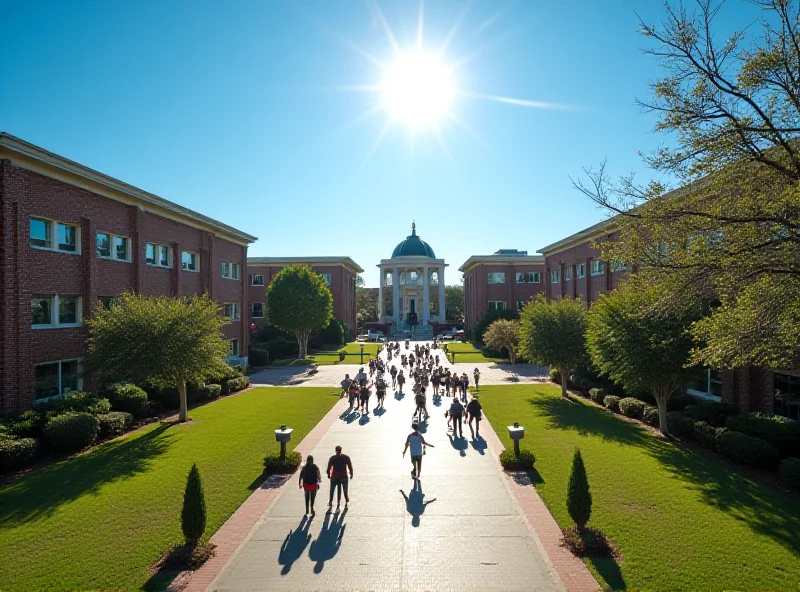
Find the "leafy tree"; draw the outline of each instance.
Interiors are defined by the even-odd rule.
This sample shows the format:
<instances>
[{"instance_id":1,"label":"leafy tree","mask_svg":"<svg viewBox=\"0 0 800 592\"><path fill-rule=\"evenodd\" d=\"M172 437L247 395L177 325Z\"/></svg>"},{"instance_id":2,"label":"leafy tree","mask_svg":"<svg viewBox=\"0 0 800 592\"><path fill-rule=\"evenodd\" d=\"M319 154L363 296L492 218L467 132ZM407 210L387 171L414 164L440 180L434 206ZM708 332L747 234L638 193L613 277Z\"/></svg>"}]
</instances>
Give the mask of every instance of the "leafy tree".
<instances>
[{"instance_id":1,"label":"leafy tree","mask_svg":"<svg viewBox=\"0 0 800 592\"><path fill-rule=\"evenodd\" d=\"M464 293L463 286L459 285L445 286L445 308L446 320L450 322L454 322L459 324L464 322Z\"/></svg>"},{"instance_id":2,"label":"leafy tree","mask_svg":"<svg viewBox=\"0 0 800 592\"><path fill-rule=\"evenodd\" d=\"M333 314L333 297L323 278L309 267L297 265L286 267L277 274L267 290L267 318L269 322L281 329L294 333L298 344L298 358L302 359L306 357L309 336L313 330L326 328Z\"/></svg>"},{"instance_id":3,"label":"leafy tree","mask_svg":"<svg viewBox=\"0 0 800 592\"><path fill-rule=\"evenodd\" d=\"M483 345L483 337L490 325L498 319L507 319L512 320L520 318L519 313L513 310L504 309L500 310L490 310L480 319L475 324L473 328L473 340L477 343Z\"/></svg>"},{"instance_id":4,"label":"leafy tree","mask_svg":"<svg viewBox=\"0 0 800 592\"><path fill-rule=\"evenodd\" d=\"M548 302L543 295L539 295L524 306L521 315L520 343L519 352L528 359L559 370L561 377L562 396L567 398L567 384L570 371L586 360L585 336L586 320L586 310L580 301L564 298Z\"/></svg>"},{"instance_id":5,"label":"leafy tree","mask_svg":"<svg viewBox=\"0 0 800 592\"><path fill-rule=\"evenodd\" d=\"M519 320L499 319L490 324L483 336L484 343L489 347L496 350L507 349L511 365L515 364L517 351L519 346L519 342L520 328L521 324Z\"/></svg>"},{"instance_id":6,"label":"leafy tree","mask_svg":"<svg viewBox=\"0 0 800 592\"><path fill-rule=\"evenodd\" d=\"M196 544L202 536L206 527L206 508L203 487L199 471L195 463L193 464L188 476L184 495L184 499L181 517L181 524L183 533L187 542L191 544Z\"/></svg>"},{"instance_id":7,"label":"leafy tree","mask_svg":"<svg viewBox=\"0 0 800 592\"><path fill-rule=\"evenodd\" d=\"M603 168L589 172L589 182L575 182L578 188L611 213L618 214L614 223L618 238L603 245L604 257L626 262L651 283L663 285L663 308L683 300L721 303L696 327L697 349L693 360L718 367L735 367L748 364L790 368L800 363L800 181L800 4L795 0L764 0L751 4L761 11L760 25L727 34L719 32L715 18L722 9L735 6L714 0L699 0L693 13L678 4L667 5L667 19L659 26L641 22L641 31L652 45L645 51L659 59L667 75L651 84L652 97L639 104L660 116L654 130L670 133L670 144L644 158L656 178L674 179L673 185L657 182L641 184L631 177L611 181Z\"/></svg>"},{"instance_id":8,"label":"leafy tree","mask_svg":"<svg viewBox=\"0 0 800 592\"><path fill-rule=\"evenodd\" d=\"M378 288L356 287L356 311L357 321L359 325L370 322L377 322L379 310L378 305L378 300L379 292Z\"/></svg>"},{"instance_id":9,"label":"leafy tree","mask_svg":"<svg viewBox=\"0 0 800 592\"><path fill-rule=\"evenodd\" d=\"M84 367L87 373L96 374L102 380L109 382L128 381L133 383L176 388L180 394L180 422L187 419L186 381L202 383L209 376L222 374L227 367L221 359L229 354L229 345L222 337L223 327L229 322L221 315L219 305L208 297L171 298L164 296L146 296L124 293L110 310L98 305L91 318L86 320L89 329L88 352Z\"/></svg>"},{"instance_id":10,"label":"leafy tree","mask_svg":"<svg viewBox=\"0 0 800 592\"><path fill-rule=\"evenodd\" d=\"M664 435L668 434L667 417L667 402L671 395L679 391L684 380L687 376L693 342L690 333L691 324L700 317L700 306L693 305L664 309L658 305L663 298L659 288L649 287L638 278L634 278L609 294L601 297L590 310L586 335L589 353L595 366L629 392L649 391L655 399L659 412L659 428Z\"/></svg>"},{"instance_id":11,"label":"leafy tree","mask_svg":"<svg viewBox=\"0 0 800 592\"><path fill-rule=\"evenodd\" d=\"M567 498L567 505L568 511L576 526L579 532L583 532L590 518L591 514L592 499L585 467L579 449L576 449L574 453L568 485Z\"/></svg>"}]
</instances>

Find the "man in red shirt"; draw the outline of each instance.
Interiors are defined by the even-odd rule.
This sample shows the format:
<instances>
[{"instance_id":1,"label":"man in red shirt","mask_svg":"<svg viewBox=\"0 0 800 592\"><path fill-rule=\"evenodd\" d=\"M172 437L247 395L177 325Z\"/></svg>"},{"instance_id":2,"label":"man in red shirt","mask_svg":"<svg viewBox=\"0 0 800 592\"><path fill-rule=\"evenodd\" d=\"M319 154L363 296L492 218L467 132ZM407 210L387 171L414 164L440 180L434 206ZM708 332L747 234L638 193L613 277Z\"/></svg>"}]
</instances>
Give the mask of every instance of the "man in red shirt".
<instances>
[{"instance_id":1,"label":"man in red shirt","mask_svg":"<svg viewBox=\"0 0 800 592\"><path fill-rule=\"evenodd\" d=\"M326 473L331 483L328 508L331 508L334 494L334 490L338 490L337 499L337 509L341 503L342 491L344 494L346 505L349 503L348 488L348 469L349 471L349 479L353 479L353 469L350 457L342 453L342 446L336 446L335 451L335 455L331 456L328 463Z\"/></svg>"}]
</instances>

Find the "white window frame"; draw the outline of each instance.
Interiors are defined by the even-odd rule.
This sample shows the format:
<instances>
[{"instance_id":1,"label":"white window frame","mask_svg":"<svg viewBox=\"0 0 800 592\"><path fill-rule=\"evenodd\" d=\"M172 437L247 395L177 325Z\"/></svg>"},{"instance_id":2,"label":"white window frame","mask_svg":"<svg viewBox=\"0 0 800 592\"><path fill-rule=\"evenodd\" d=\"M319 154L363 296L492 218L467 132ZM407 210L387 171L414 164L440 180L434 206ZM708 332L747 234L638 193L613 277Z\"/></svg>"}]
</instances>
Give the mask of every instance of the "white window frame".
<instances>
[{"instance_id":1,"label":"white window frame","mask_svg":"<svg viewBox=\"0 0 800 592\"><path fill-rule=\"evenodd\" d=\"M591 269L590 271L592 276L597 276L605 274L605 262L601 259L593 259L591 265Z\"/></svg>"},{"instance_id":2,"label":"white window frame","mask_svg":"<svg viewBox=\"0 0 800 592\"><path fill-rule=\"evenodd\" d=\"M229 340L230 348L230 352L228 357L239 357L239 340L238 338L234 338ZM235 349L237 350L234 353L234 344L236 345Z\"/></svg>"},{"instance_id":3,"label":"white window frame","mask_svg":"<svg viewBox=\"0 0 800 592\"><path fill-rule=\"evenodd\" d=\"M550 272L550 280L551 284L560 284L561 282L561 278L560 269L551 269Z\"/></svg>"},{"instance_id":4,"label":"white window frame","mask_svg":"<svg viewBox=\"0 0 800 592\"><path fill-rule=\"evenodd\" d=\"M576 275L577 279L580 279L585 278L586 272L586 265L585 263L581 263L576 266Z\"/></svg>"},{"instance_id":5,"label":"white window frame","mask_svg":"<svg viewBox=\"0 0 800 592\"><path fill-rule=\"evenodd\" d=\"M487 311L498 310L507 310L506 301L502 301L489 300L487 303ZM497 305L503 305L501 307ZM491 306L494 305L494 308Z\"/></svg>"},{"instance_id":6,"label":"white window frame","mask_svg":"<svg viewBox=\"0 0 800 592\"><path fill-rule=\"evenodd\" d=\"M147 242L145 246L145 265L152 267L158 267L166 269L171 269L173 259L172 254L172 250L169 245L161 244L159 243ZM151 246L154 248L155 262L152 263L147 260L147 246ZM161 257L162 249L166 249L167 257L167 264L162 264Z\"/></svg>"},{"instance_id":7,"label":"white window frame","mask_svg":"<svg viewBox=\"0 0 800 592\"><path fill-rule=\"evenodd\" d=\"M222 278L227 279L229 279L230 275L230 264L226 261L221 261L221 274Z\"/></svg>"},{"instance_id":8,"label":"white window frame","mask_svg":"<svg viewBox=\"0 0 800 592\"><path fill-rule=\"evenodd\" d=\"M572 266L566 266L564 270L564 276L565 282L567 281L571 281L572 279Z\"/></svg>"},{"instance_id":9,"label":"white window frame","mask_svg":"<svg viewBox=\"0 0 800 592\"><path fill-rule=\"evenodd\" d=\"M61 397L68 393L63 392L62 363L77 362L78 373L77 382L77 390L68 392L80 392L83 388L83 379L81 375L81 366L82 358L69 358L60 360L36 363L34 367L58 364L59 368L58 373L58 394L53 396L34 399L34 405L38 403ZM35 390L35 369L34 371L34 392Z\"/></svg>"},{"instance_id":10,"label":"white window frame","mask_svg":"<svg viewBox=\"0 0 800 592\"><path fill-rule=\"evenodd\" d=\"M230 265L230 274L232 280L240 280L240 267L239 263L231 262Z\"/></svg>"},{"instance_id":11,"label":"white window frame","mask_svg":"<svg viewBox=\"0 0 800 592\"><path fill-rule=\"evenodd\" d=\"M50 300L51 312L51 324L38 324L34 325L31 321L31 330L37 330L60 328L69 328L82 326L83 316L82 296L78 295L74 296L70 295L48 294L37 295L41 298L36 298L36 294L31 295L31 307L33 299L46 299ZM63 296L76 299L76 322L72 323L60 323L60 301Z\"/></svg>"},{"instance_id":12,"label":"white window frame","mask_svg":"<svg viewBox=\"0 0 800 592\"><path fill-rule=\"evenodd\" d=\"M229 318L231 323L237 321L241 319L241 307L240 303L230 302L224 302L223 305L223 316ZM231 312L228 315L227 308L230 307Z\"/></svg>"},{"instance_id":13,"label":"white window frame","mask_svg":"<svg viewBox=\"0 0 800 592\"><path fill-rule=\"evenodd\" d=\"M264 278L263 274L249 274L249 285L252 286L264 286ZM261 278L260 282L258 283L254 282L255 278Z\"/></svg>"},{"instance_id":14,"label":"white window frame","mask_svg":"<svg viewBox=\"0 0 800 592\"><path fill-rule=\"evenodd\" d=\"M28 230L28 243L30 247L34 249L52 251L72 255L81 255L81 227L79 224L46 218L34 215L29 217ZM73 251L58 248L57 231L58 224L75 228L75 250ZM30 223L34 220L43 221L46 225L46 232L49 237L49 244L44 246L31 244L30 229Z\"/></svg>"},{"instance_id":15,"label":"white window frame","mask_svg":"<svg viewBox=\"0 0 800 592\"><path fill-rule=\"evenodd\" d=\"M527 272L516 272L516 283L519 284L523 284L528 283L527 280L528 277Z\"/></svg>"},{"instance_id":16,"label":"white window frame","mask_svg":"<svg viewBox=\"0 0 800 592\"><path fill-rule=\"evenodd\" d=\"M488 272L487 277L487 283L495 285L500 284L506 284L505 272ZM496 276L500 276L500 281L497 281Z\"/></svg>"},{"instance_id":17,"label":"white window frame","mask_svg":"<svg viewBox=\"0 0 800 592\"><path fill-rule=\"evenodd\" d=\"M706 376L707 388L706 392L699 391L695 389L689 388L686 389L686 393L698 398L711 401L720 402L721 400L721 396L711 395L711 385L712 381L710 368L705 368L704 371Z\"/></svg>"},{"instance_id":18,"label":"white window frame","mask_svg":"<svg viewBox=\"0 0 800 592\"><path fill-rule=\"evenodd\" d=\"M182 251L181 256L181 267L183 271L194 273L200 273L200 254L196 252L192 251ZM191 269L183 259L184 255L193 255L196 269Z\"/></svg>"},{"instance_id":19,"label":"white window frame","mask_svg":"<svg viewBox=\"0 0 800 592\"><path fill-rule=\"evenodd\" d=\"M251 302L251 318L254 319L263 319L264 317L264 303L262 302ZM255 305L260 305L261 307L261 314L257 316L255 314Z\"/></svg>"},{"instance_id":20,"label":"white window frame","mask_svg":"<svg viewBox=\"0 0 800 592\"><path fill-rule=\"evenodd\" d=\"M528 272L528 283L531 284L541 284L541 272Z\"/></svg>"},{"instance_id":21,"label":"white window frame","mask_svg":"<svg viewBox=\"0 0 800 592\"><path fill-rule=\"evenodd\" d=\"M95 254L98 259L108 260L131 263L132 262L131 241L129 237L102 230L98 230L95 234ZM102 234L109 237L109 255L100 255L97 251L97 246L98 242L97 237L98 234ZM126 259L121 259L117 257L116 246L116 239L122 239L126 241Z\"/></svg>"}]
</instances>

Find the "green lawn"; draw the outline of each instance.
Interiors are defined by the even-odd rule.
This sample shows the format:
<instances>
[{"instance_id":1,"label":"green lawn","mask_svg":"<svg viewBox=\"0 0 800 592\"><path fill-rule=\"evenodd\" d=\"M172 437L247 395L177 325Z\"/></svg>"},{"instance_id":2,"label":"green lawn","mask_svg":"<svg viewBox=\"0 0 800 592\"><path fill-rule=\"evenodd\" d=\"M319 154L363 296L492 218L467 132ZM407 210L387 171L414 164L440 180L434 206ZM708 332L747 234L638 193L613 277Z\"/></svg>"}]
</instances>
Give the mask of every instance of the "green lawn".
<instances>
[{"instance_id":1,"label":"green lawn","mask_svg":"<svg viewBox=\"0 0 800 592\"><path fill-rule=\"evenodd\" d=\"M261 475L263 454L279 450L272 431L284 423L294 429L293 442L297 444L335 403L338 394L327 388L255 388L190 411L193 422L183 425L151 425L78 456L33 471L27 476L0 487L0 590L29 590L158 589L164 582L152 579L149 567L169 545L182 542L180 512L186 477L193 462L197 462L205 489L208 519L206 535L212 535L251 493Z\"/></svg>"},{"instance_id":2,"label":"green lawn","mask_svg":"<svg viewBox=\"0 0 800 592\"><path fill-rule=\"evenodd\" d=\"M360 364L361 360L360 355L347 355L344 361L340 362L339 358L338 349L322 350L309 355L308 359L314 363L320 365L351 364ZM364 349L364 363L367 363L370 358L377 356L379 343L363 343ZM352 342L343 347L348 354L360 354L361 350L361 343Z\"/></svg>"},{"instance_id":3,"label":"green lawn","mask_svg":"<svg viewBox=\"0 0 800 592\"><path fill-rule=\"evenodd\" d=\"M504 362L510 361L503 358L488 358L483 355L480 350L475 348L471 343L443 342L447 346L448 352L456 353L455 360L458 363L481 363Z\"/></svg>"},{"instance_id":4,"label":"green lawn","mask_svg":"<svg viewBox=\"0 0 800 592\"><path fill-rule=\"evenodd\" d=\"M800 502L727 468L717 461L653 435L641 426L624 421L606 411L581 400L571 402L560 399L558 387L550 385L489 386L481 389L481 403L505 446L512 446L504 427L517 421L527 429L522 445L535 453L537 490L562 528L571 525L564 501L572 453L579 446L586 464L593 500L591 524L600 528L619 546L622 560L593 560L588 563L597 579L615 590L627 589L683 591L758 590L798 590L800 579Z\"/></svg>"}]
</instances>

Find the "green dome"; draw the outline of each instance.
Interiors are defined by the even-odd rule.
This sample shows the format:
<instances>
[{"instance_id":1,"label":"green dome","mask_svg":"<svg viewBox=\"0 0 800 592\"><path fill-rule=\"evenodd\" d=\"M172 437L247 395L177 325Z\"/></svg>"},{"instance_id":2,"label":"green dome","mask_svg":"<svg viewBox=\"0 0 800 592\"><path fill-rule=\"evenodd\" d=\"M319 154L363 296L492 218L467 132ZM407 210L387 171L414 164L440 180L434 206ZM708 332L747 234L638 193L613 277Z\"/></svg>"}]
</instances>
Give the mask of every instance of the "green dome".
<instances>
[{"instance_id":1,"label":"green dome","mask_svg":"<svg viewBox=\"0 0 800 592\"><path fill-rule=\"evenodd\" d=\"M412 234L396 246L392 254L392 258L408 256L427 257L434 259L436 258L433 249L426 242L422 240L416 235L415 224L412 224Z\"/></svg>"}]
</instances>

